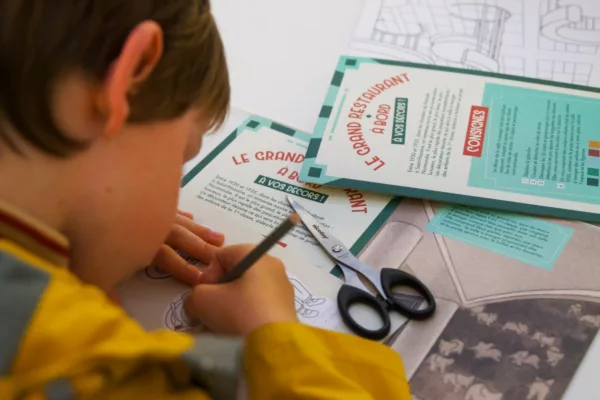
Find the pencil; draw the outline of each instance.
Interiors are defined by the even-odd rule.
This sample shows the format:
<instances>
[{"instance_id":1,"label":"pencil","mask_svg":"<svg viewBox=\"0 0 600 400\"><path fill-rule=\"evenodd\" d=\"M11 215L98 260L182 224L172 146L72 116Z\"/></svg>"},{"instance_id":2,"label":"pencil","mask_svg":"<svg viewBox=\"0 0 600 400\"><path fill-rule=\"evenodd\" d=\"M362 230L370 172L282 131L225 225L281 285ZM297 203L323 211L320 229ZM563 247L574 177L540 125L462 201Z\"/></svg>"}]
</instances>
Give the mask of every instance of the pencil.
<instances>
[{"instance_id":1,"label":"pencil","mask_svg":"<svg viewBox=\"0 0 600 400\"><path fill-rule=\"evenodd\" d=\"M299 224L301 220L298 214L293 213L273 231L257 246L243 259L221 280L221 283L228 283L240 278L251 266L263 256L284 236L295 226Z\"/></svg>"}]
</instances>

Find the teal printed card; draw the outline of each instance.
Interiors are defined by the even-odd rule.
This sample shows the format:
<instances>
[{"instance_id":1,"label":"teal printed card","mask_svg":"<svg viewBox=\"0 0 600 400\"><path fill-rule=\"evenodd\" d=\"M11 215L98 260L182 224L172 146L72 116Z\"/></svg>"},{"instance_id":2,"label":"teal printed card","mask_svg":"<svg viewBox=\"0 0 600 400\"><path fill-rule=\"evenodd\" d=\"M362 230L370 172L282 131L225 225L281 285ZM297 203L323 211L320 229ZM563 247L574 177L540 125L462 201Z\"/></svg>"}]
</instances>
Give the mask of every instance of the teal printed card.
<instances>
[{"instance_id":1,"label":"teal printed card","mask_svg":"<svg viewBox=\"0 0 600 400\"><path fill-rule=\"evenodd\" d=\"M485 135L484 150L479 157L473 157L470 170L469 185L474 187L540 196L550 198L600 204L600 193L593 179L597 170L593 168L594 150L591 146L599 135L600 117L600 100L566 94L535 90L513 86L487 83L485 87L483 105L491 111Z\"/></svg>"},{"instance_id":2,"label":"teal printed card","mask_svg":"<svg viewBox=\"0 0 600 400\"><path fill-rule=\"evenodd\" d=\"M600 223L600 89L453 68L357 57L343 56L339 60L308 146L299 178L302 182L406 197L421 198L446 203Z\"/></svg>"}]
</instances>

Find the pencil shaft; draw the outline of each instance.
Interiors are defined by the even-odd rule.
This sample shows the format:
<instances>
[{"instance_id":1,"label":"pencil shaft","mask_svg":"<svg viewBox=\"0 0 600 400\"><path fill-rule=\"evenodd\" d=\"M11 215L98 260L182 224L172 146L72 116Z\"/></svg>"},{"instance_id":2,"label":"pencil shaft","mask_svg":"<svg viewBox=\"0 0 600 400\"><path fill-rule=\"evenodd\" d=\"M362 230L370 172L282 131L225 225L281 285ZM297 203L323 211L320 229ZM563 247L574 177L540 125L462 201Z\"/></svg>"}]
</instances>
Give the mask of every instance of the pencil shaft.
<instances>
[{"instance_id":1,"label":"pencil shaft","mask_svg":"<svg viewBox=\"0 0 600 400\"><path fill-rule=\"evenodd\" d=\"M289 217L282 223L259 244L226 275L221 281L221 283L225 283L233 281L239 278L257 261L263 256L284 236L296 225Z\"/></svg>"}]
</instances>

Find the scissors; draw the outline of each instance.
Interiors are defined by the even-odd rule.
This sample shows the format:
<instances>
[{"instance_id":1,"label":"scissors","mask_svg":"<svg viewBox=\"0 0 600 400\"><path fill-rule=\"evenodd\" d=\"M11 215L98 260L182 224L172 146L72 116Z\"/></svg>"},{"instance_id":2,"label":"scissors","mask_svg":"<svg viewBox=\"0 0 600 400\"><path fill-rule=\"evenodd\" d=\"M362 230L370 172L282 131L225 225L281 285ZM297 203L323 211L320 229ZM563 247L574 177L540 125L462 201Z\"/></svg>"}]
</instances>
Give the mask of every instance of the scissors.
<instances>
[{"instance_id":1,"label":"scissors","mask_svg":"<svg viewBox=\"0 0 600 400\"><path fill-rule=\"evenodd\" d=\"M386 268L379 270L370 267L360 262L343 243L331 234L325 226L320 223L301 205L294 198L288 197L288 202L299 216L306 227L343 272L345 282L338 291L337 302L341 317L350 330L361 337L373 340L380 340L386 337L392 328L389 313L393 310L410 319L423 320L432 316L436 308L436 302L430 290L417 278L412 275L398 269ZM362 304L367 306L378 314L383 321L383 325L378 329L370 329L363 326L354 319L350 313L350 307L355 304ZM427 301L427 307L423 309L411 308L400 302L394 297L392 289L401 286L408 287L418 292ZM376 296L372 294L359 278L359 274L368 280L378 292Z\"/></svg>"}]
</instances>

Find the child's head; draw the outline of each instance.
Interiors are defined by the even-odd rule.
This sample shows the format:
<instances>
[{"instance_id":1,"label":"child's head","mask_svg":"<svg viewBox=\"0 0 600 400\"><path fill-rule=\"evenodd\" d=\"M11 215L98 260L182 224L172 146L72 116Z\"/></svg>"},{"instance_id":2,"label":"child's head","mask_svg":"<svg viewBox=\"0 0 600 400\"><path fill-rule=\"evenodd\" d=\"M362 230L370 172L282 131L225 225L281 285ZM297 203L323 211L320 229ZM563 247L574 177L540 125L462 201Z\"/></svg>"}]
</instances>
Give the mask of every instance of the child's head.
<instances>
[{"instance_id":1,"label":"child's head","mask_svg":"<svg viewBox=\"0 0 600 400\"><path fill-rule=\"evenodd\" d=\"M182 164L199 152L202 134L223 122L229 104L229 84L224 52L218 31L209 9L208 0L66 0L57 3L40 0L3 0L0 6L0 198L11 202L60 229L71 240L73 265L79 275L108 288L131 272L131 266L141 267L150 260L168 232L175 213ZM102 279L96 276L102 266Z\"/></svg>"}]
</instances>

